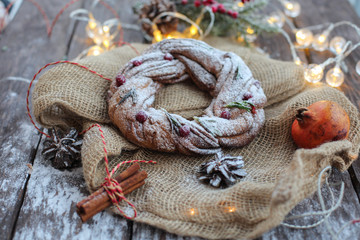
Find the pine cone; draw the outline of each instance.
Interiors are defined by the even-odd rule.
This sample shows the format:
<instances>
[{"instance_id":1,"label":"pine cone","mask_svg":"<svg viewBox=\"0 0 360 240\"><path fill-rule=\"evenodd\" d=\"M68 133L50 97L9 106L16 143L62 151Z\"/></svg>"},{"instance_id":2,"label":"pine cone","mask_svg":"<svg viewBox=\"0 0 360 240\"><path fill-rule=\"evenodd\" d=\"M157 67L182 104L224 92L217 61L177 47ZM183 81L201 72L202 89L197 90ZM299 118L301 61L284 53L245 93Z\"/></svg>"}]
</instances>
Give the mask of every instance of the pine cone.
<instances>
[{"instance_id":1,"label":"pine cone","mask_svg":"<svg viewBox=\"0 0 360 240\"><path fill-rule=\"evenodd\" d=\"M44 148L42 152L46 160L52 161L52 166L57 169L62 169L74 167L80 165L81 161L81 148L83 140L79 138L78 131L74 128L70 128L68 132L64 132L60 129L53 128L48 130L50 137L46 139L43 143Z\"/></svg>"},{"instance_id":2,"label":"pine cone","mask_svg":"<svg viewBox=\"0 0 360 240\"><path fill-rule=\"evenodd\" d=\"M175 3L169 0L151 0L149 4L145 4L140 11L140 15L139 16L140 20L146 20L148 21L143 21L142 26L143 29L148 35L153 36L153 31L151 23L153 19L159 15L164 12L176 12ZM158 28L162 34L167 34L177 30L178 19L174 17L170 16L165 16L161 18L156 22Z\"/></svg>"},{"instance_id":3,"label":"pine cone","mask_svg":"<svg viewBox=\"0 0 360 240\"><path fill-rule=\"evenodd\" d=\"M218 187L225 188L235 183L237 179L247 176L246 170L242 169L244 166L244 162L242 156L235 157L229 156L224 156L221 152L216 155L215 159L205 163L202 163L198 172L199 176L199 180L207 182L214 187Z\"/></svg>"}]
</instances>

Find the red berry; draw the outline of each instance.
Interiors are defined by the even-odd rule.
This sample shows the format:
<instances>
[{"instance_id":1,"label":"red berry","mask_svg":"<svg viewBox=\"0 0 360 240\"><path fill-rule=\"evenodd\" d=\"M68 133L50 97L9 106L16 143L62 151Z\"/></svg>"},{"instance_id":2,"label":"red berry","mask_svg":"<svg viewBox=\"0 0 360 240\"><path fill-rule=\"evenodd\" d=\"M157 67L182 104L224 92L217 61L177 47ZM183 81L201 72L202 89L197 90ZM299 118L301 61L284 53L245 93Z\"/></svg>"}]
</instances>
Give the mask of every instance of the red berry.
<instances>
[{"instance_id":1,"label":"red berry","mask_svg":"<svg viewBox=\"0 0 360 240\"><path fill-rule=\"evenodd\" d=\"M255 106L251 105L251 112L252 114L256 114L256 110Z\"/></svg>"},{"instance_id":2,"label":"red berry","mask_svg":"<svg viewBox=\"0 0 360 240\"><path fill-rule=\"evenodd\" d=\"M218 7L218 11L221 13L226 13L226 10L223 4L219 4Z\"/></svg>"},{"instance_id":3,"label":"red berry","mask_svg":"<svg viewBox=\"0 0 360 240\"><path fill-rule=\"evenodd\" d=\"M166 60L171 61L173 60L173 56L169 53L166 53L164 56L165 61Z\"/></svg>"},{"instance_id":4,"label":"red berry","mask_svg":"<svg viewBox=\"0 0 360 240\"><path fill-rule=\"evenodd\" d=\"M132 62L133 66L139 66L143 63L139 60L135 60Z\"/></svg>"},{"instance_id":5,"label":"red berry","mask_svg":"<svg viewBox=\"0 0 360 240\"><path fill-rule=\"evenodd\" d=\"M218 7L215 5L214 4L211 8L213 13L216 13L218 11Z\"/></svg>"},{"instance_id":6,"label":"red berry","mask_svg":"<svg viewBox=\"0 0 360 240\"><path fill-rule=\"evenodd\" d=\"M228 10L227 13L229 16L232 16L233 12L232 10Z\"/></svg>"},{"instance_id":7,"label":"red berry","mask_svg":"<svg viewBox=\"0 0 360 240\"><path fill-rule=\"evenodd\" d=\"M243 100L247 100L253 97L251 93L250 92L246 92L248 93L245 93L242 99Z\"/></svg>"},{"instance_id":8,"label":"red berry","mask_svg":"<svg viewBox=\"0 0 360 240\"><path fill-rule=\"evenodd\" d=\"M179 135L182 137L187 137L190 133L190 127L187 125L182 125L184 126L180 127L179 131Z\"/></svg>"},{"instance_id":9,"label":"red berry","mask_svg":"<svg viewBox=\"0 0 360 240\"><path fill-rule=\"evenodd\" d=\"M231 113L229 111L225 110L223 111L222 112L220 116L221 118L228 119L228 121L231 117Z\"/></svg>"},{"instance_id":10,"label":"red berry","mask_svg":"<svg viewBox=\"0 0 360 240\"><path fill-rule=\"evenodd\" d=\"M197 0L194 2L195 7L197 7L201 6L201 1Z\"/></svg>"},{"instance_id":11,"label":"red berry","mask_svg":"<svg viewBox=\"0 0 360 240\"><path fill-rule=\"evenodd\" d=\"M186 5L188 2L188 0L182 0L181 3L181 4Z\"/></svg>"},{"instance_id":12,"label":"red berry","mask_svg":"<svg viewBox=\"0 0 360 240\"><path fill-rule=\"evenodd\" d=\"M116 86L119 87L124 84L125 84L126 80L125 76L121 74L118 74L116 77Z\"/></svg>"},{"instance_id":13,"label":"red berry","mask_svg":"<svg viewBox=\"0 0 360 240\"><path fill-rule=\"evenodd\" d=\"M136 119L138 122L143 123L147 120L148 116L147 116L146 112L142 111L139 111L136 115Z\"/></svg>"},{"instance_id":14,"label":"red berry","mask_svg":"<svg viewBox=\"0 0 360 240\"><path fill-rule=\"evenodd\" d=\"M231 16L235 19L238 17L238 12L233 12Z\"/></svg>"}]
</instances>

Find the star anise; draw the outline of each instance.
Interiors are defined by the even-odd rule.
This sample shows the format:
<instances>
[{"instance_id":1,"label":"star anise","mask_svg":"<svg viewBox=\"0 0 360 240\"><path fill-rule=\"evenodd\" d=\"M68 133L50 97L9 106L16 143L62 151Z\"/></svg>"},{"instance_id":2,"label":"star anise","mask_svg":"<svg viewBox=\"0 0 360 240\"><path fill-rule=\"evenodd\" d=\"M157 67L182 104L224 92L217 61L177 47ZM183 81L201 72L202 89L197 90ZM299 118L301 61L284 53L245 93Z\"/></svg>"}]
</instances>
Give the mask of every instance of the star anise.
<instances>
[{"instance_id":1,"label":"star anise","mask_svg":"<svg viewBox=\"0 0 360 240\"><path fill-rule=\"evenodd\" d=\"M66 133L60 129L53 128L48 130L50 137L45 140L43 144L44 148L42 153L45 157L45 159L51 161L54 168L61 169L74 167L79 165L81 161L81 152L82 140L79 136L78 131L74 128L70 128Z\"/></svg>"},{"instance_id":2,"label":"star anise","mask_svg":"<svg viewBox=\"0 0 360 240\"><path fill-rule=\"evenodd\" d=\"M246 170L242 169L244 166L243 156L228 156L230 155L224 156L221 152L216 154L215 159L205 163L202 163L198 171L199 176L199 180L205 181L214 187L218 187L225 188L235 183L237 179L247 176Z\"/></svg>"}]
</instances>

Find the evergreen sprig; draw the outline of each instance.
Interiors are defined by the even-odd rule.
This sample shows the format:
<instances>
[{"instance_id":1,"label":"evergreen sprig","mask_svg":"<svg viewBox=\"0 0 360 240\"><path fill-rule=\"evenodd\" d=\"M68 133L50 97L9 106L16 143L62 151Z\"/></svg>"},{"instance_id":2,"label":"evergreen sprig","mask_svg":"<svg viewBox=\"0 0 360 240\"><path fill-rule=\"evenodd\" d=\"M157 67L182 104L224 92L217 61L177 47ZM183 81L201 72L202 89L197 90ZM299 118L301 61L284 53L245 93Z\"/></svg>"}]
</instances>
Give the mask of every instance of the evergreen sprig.
<instances>
[{"instance_id":1,"label":"evergreen sprig","mask_svg":"<svg viewBox=\"0 0 360 240\"><path fill-rule=\"evenodd\" d=\"M259 10L263 9L268 3L268 0L254 0L247 2L243 7L236 9L232 9L234 2L233 0L218 0L218 2L223 4L227 8L238 13L236 19L226 14L218 12L214 13L215 15L215 22L210 34L217 36L234 36L234 32L236 37L242 36L247 44L247 33L246 31L249 27L254 30L254 34L259 34L262 32L278 32L279 28L272 25L264 21L264 15L260 14ZM185 15L195 21L201 12L203 6L195 7L194 2L196 0L189 0L187 4L181 4L181 1L176 1L177 11ZM206 14L200 24L200 27L204 29L207 27L210 22L210 18L209 14Z\"/></svg>"}]
</instances>

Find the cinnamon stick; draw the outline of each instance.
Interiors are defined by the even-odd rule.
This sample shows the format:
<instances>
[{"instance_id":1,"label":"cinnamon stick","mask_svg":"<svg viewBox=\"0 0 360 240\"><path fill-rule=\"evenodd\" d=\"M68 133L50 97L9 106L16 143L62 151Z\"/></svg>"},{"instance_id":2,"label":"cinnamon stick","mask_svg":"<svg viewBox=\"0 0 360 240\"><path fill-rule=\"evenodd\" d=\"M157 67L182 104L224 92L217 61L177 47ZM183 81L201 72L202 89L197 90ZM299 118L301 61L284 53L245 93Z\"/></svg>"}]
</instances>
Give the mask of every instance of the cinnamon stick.
<instances>
[{"instance_id":1,"label":"cinnamon stick","mask_svg":"<svg viewBox=\"0 0 360 240\"><path fill-rule=\"evenodd\" d=\"M99 212L109 207L112 203L110 198L104 188L105 187L101 187L100 189L96 191L88 197L81 201L76 205L77 209L77 212L82 220L84 222ZM128 194L145 184L145 178L147 177L147 173L144 171L139 172L140 166L137 162L131 166L115 178L119 183L120 187L121 187L124 194Z\"/></svg>"},{"instance_id":2,"label":"cinnamon stick","mask_svg":"<svg viewBox=\"0 0 360 240\"><path fill-rule=\"evenodd\" d=\"M106 191L104 189L104 192L96 196L90 201L86 202L79 207L80 211L86 214L90 213L95 207L96 209L101 206L105 207L105 208L111 205L111 200ZM142 172L138 172L132 176L122 182L119 183L120 187L121 187L123 192L127 191L131 188L138 183L142 181L147 177L147 173L144 171L140 171Z\"/></svg>"},{"instance_id":3,"label":"cinnamon stick","mask_svg":"<svg viewBox=\"0 0 360 240\"><path fill-rule=\"evenodd\" d=\"M104 205L100 205L96 207L92 210L87 212L88 213L80 213L81 210L79 209L77 209L77 213L78 213L83 223L84 222L85 222L92 217L98 213L102 211L111 206L111 201L107 201ZM140 182L132 187L132 188L125 191L124 190L124 194L128 194L145 184L145 182L144 180Z\"/></svg>"},{"instance_id":4,"label":"cinnamon stick","mask_svg":"<svg viewBox=\"0 0 360 240\"><path fill-rule=\"evenodd\" d=\"M140 169L140 167L139 163L135 163L121 173L116 177L115 178L117 182L120 182L133 175ZM106 190L102 187L96 191L94 192L89 196L81 201L77 203L76 207L79 208L80 208L81 205L87 202L92 200L95 197L99 195L105 191Z\"/></svg>"}]
</instances>

